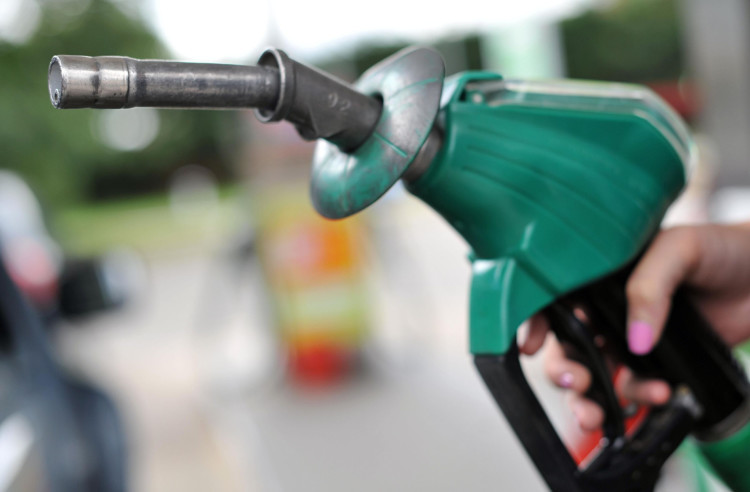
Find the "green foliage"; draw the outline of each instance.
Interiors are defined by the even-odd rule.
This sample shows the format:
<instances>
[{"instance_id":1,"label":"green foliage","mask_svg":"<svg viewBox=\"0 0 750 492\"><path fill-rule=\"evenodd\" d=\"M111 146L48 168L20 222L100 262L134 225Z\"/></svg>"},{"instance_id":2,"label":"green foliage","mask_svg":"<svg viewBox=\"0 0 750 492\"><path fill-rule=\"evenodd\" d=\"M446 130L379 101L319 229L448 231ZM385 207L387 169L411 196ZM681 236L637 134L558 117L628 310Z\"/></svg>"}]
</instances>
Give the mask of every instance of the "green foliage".
<instances>
[{"instance_id":1,"label":"green foliage","mask_svg":"<svg viewBox=\"0 0 750 492\"><path fill-rule=\"evenodd\" d=\"M54 54L78 54L96 56L117 54L141 58L162 58L168 55L154 34L149 31L140 19L126 14L110 2L103 0L91 0L84 10L80 11L81 0L48 0L42 4L42 15L39 27L31 39L22 46L0 42L0 147L3 151L0 161L0 167L12 169L24 176L46 203L56 205L78 201L88 198L159 188L172 169L182 164L193 162L208 163L221 177L227 174L227 158L222 153L221 138L235 134L232 113L160 111L160 134L146 149L136 152L124 152L111 149L101 142L96 130L101 112L89 110L56 111L50 104L47 87L47 67Z\"/></svg>"},{"instance_id":2,"label":"green foliage","mask_svg":"<svg viewBox=\"0 0 750 492\"><path fill-rule=\"evenodd\" d=\"M684 65L679 18L677 14L677 2L673 0L622 0L605 9L592 10L580 16L562 23L563 42L569 77L582 79L642 82L678 79L682 74Z\"/></svg>"}]
</instances>

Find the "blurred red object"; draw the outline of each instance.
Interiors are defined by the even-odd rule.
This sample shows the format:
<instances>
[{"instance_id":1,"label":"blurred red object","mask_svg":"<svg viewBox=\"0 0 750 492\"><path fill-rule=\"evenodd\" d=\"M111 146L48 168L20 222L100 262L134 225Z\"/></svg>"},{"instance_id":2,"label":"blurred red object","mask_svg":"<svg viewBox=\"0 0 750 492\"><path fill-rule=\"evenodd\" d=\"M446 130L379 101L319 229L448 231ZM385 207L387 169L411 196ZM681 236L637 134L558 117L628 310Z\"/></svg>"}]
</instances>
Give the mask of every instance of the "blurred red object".
<instances>
[{"instance_id":1,"label":"blurred red object","mask_svg":"<svg viewBox=\"0 0 750 492\"><path fill-rule=\"evenodd\" d=\"M289 366L291 376L295 382L305 385L325 385L343 380L350 372L353 361L353 354L350 348L322 343L293 348L290 355Z\"/></svg>"},{"instance_id":2,"label":"blurred red object","mask_svg":"<svg viewBox=\"0 0 750 492\"><path fill-rule=\"evenodd\" d=\"M586 461L599 447L601 441L604 436L602 430L599 430L585 434L580 440L571 444L570 449L571 454L577 464L580 465ZM629 417L625 419L625 430L626 435L631 435L640 425L649 413L649 408L644 406L638 406L636 411ZM616 381L621 371L617 370L613 378L613 382L616 388ZM627 400L621 399L620 404L623 408L630 404Z\"/></svg>"},{"instance_id":3,"label":"blurred red object","mask_svg":"<svg viewBox=\"0 0 750 492\"><path fill-rule=\"evenodd\" d=\"M58 291L58 284L63 262L63 256L60 248L48 233L43 217L41 205L30 188L21 177L9 171L0 170L0 256L13 280L28 299L39 308L43 310L51 308L56 302Z\"/></svg>"},{"instance_id":4,"label":"blurred red object","mask_svg":"<svg viewBox=\"0 0 750 492\"><path fill-rule=\"evenodd\" d=\"M59 269L52 258L48 248L41 242L33 238L19 238L3 244L2 253L3 260L11 278L18 287L30 301L38 307L45 308L52 306L56 302L58 291Z\"/></svg>"},{"instance_id":5,"label":"blurred red object","mask_svg":"<svg viewBox=\"0 0 750 492\"><path fill-rule=\"evenodd\" d=\"M688 80L672 80L670 81L658 81L649 83L646 85L663 99L679 114L688 121L692 120L700 110L700 104L699 91L695 84Z\"/></svg>"}]
</instances>

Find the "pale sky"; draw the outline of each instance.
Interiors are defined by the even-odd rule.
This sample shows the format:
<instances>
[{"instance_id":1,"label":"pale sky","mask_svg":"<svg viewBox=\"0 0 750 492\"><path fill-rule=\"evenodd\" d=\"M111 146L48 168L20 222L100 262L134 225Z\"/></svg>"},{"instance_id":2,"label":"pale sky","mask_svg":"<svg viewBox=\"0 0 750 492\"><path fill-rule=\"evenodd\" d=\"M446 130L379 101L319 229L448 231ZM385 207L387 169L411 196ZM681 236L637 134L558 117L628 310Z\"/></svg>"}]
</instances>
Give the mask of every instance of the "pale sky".
<instances>
[{"instance_id":1,"label":"pale sky","mask_svg":"<svg viewBox=\"0 0 750 492\"><path fill-rule=\"evenodd\" d=\"M272 45L286 49L300 60L315 59L325 52L346 51L363 39L396 37L416 42L427 41L453 33L517 25L521 23L559 19L596 2L592 0L462 0L445 9L435 8L436 2L397 0L380 0L370 3L339 0L214 0L207 1L164 0L145 0L145 7L154 26L177 58L194 61L236 62L253 60L263 48Z\"/></svg>"},{"instance_id":2,"label":"pale sky","mask_svg":"<svg viewBox=\"0 0 750 492\"><path fill-rule=\"evenodd\" d=\"M252 62L264 48L273 45L287 50L302 61L313 61L326 53L347 51L361 41L375 38L404 40L408 42L426 42L452 34L522 25L524 23L556 20L603 0L462 0L445 8L435 8L437 2L398 0L380 0L370 3L339 0L111 0L129 10L140 9L173 54L174 58L189 61L224 62ZM34 32L38 24L39 14L38 0L0 0L0 37L13 42L22 42ZM57 0L66 3L65 10L81 12L91 0Z\"/></svg>"}]
</instances>

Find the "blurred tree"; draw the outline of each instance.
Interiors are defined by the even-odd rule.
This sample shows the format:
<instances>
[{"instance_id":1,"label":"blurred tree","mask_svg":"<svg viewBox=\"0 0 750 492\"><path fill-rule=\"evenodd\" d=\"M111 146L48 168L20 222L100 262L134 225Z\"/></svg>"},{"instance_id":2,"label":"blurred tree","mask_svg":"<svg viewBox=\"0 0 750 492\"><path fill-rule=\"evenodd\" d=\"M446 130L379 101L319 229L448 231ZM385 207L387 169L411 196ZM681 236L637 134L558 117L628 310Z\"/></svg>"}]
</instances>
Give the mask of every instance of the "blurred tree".
<instances>
[{"instance_id":1,"label":"blurred tree","mask_svg":"<svg viewBox=\"0 0 750 492\"><path fill-rule=\"evenodd\" d=\"M152 190L160 187L174 168L187 163L200 163L211 168L222 178L229 174L229 158L224 150L236 135L233 113L159 111L157 138L142 150L127 152L108 147L101 137L102 112L87 110L59 111L50 106L45 71L52 55L69 53L94 56L119 54L140 58L165 58L165 48L136 15L129 15L107 0L40 0L41 16L36 31L26 43L18 45L0 40L0 71L1 75L0 110L0 167L12 169L24 176L47 204L55 205L88 199Z\"/></svg>"},{"instance_id":2,"label":"blurred tree","mask_svg":"<svg viewBox=\"0 0 750 492\"><path fill-rule=\"evenodd\" d=\"M561 26L568 76L572 78L634 82L647 82L676 79L683 75L684 59L676 0L619 0L603 8L593 9L575 18L562 22Z\"/></svg>"}]
</instances>

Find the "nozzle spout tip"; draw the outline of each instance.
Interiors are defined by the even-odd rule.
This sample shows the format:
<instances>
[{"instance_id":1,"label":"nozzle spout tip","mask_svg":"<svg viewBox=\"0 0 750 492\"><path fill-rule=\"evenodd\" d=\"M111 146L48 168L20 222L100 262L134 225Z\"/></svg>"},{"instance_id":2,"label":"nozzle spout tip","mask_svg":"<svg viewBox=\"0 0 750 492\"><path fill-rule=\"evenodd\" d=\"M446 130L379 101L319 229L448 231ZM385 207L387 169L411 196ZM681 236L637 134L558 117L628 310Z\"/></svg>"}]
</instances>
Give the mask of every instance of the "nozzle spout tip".
<instances>
[{"instance_id":1,"label":"nozzle spout tip","mask_svg":"<svg viewBox=\"0 0 750 492\"><path fill-rule=\"evenodd\" d=\"M96 57L65 55L56 55L51 60L48 72L48 85L50 100L53 106L60 109L75 108L124 108L127 102L129 77L128 65L129 59L122 57Z\"/></svg>"},{"instance_id":2,"label":"nozzle spout tip","mask_svg":"<svg viewBox=\"0 0 750 492\"><path fill-rule=\"evenodd\" d=\"M63 92L63 85L62 70L59 59L56 55L52 59L49 66L48 77L48 86L51 103L56 108L60 108L60 105Z\"/></svg>"}]
</instances>

